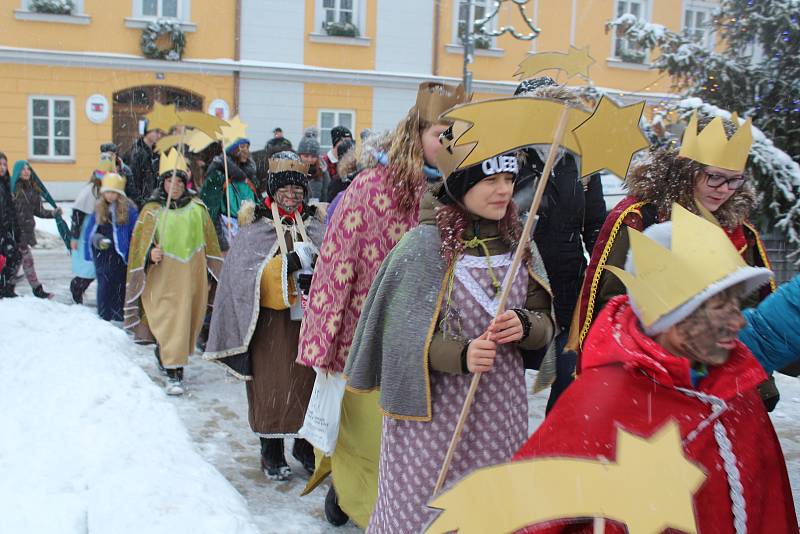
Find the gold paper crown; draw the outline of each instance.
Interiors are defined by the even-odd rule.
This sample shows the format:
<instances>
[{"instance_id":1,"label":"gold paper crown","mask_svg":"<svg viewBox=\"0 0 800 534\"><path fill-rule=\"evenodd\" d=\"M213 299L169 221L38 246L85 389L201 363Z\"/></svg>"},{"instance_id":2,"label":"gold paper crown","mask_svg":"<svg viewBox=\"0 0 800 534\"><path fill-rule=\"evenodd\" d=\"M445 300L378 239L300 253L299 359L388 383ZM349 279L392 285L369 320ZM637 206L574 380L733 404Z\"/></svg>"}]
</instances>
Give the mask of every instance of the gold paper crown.
<instances>
[{"instance_id":1,"label":"gold paper crown","mask_svg":"<svg viewBox=\"0 0 800 534\"><path fill-rule=\"evenodd\" d=\"M713 284L719 282L747 265L722 229L714 224L694 214L677 204L672 205L672 219L671 250L665 248L635 229L628 227L628 231L635 270L635 275L613 265L604 267L619 278L627 288L640 313L640 317L646 328L652 326L657 320L681 306Z\"/></svg>"},{"instance_id":2,"label":"gold paper crown","mask_svg":"<svg viewBox=\"0 0 800 534\"><path fill-rule=\"evenodd\" d=\"M126 178L116 173L108 172L102 177L100 192L113 191L125 195Z\"/></svg>"},{"instance_id":3,"label":"gold paper crown","mask_svg":"<svg viewBox=\"0 0 800 534\"><path fill-rule=\"evenodd\" d=\"M753 140L751 125L752 121L749 117L740 127L738 116L734 113L731 120L738 129L728 140L722 119L716 116L698 135L698 116L695 110L684 133L679 155L706 165L739 172L744 171L747 160Z\"/></svg>"},{"instance_id":4,"label":"gold paper crown","mask_svg":"<svg viewBox=\"0 0 800 534\"><path fill-rule=\"evenodd\" d=\"M269 159L268 168L269 172L274 174L275 173L291 171L307 175L309 170L309 165L300 161L289 159Z\"/></svg>"},{"instance_id":5,"label":"gold paper crown","mask_svg":"<svg viewBox=\"0 0 800 534\"><path fill-rule=\"evenodd\" d=\"M187 164L182 154L173 148L166 154L162 154L160 159L159 172L159 176L176 171L188 172Z\"/></svg>"},{"instance_id":6,"label":"gold paper crown","mask_svg":"<svg viewBox=\"0 0 800 534\"><path fill-rule=\"evenodd\" d=\"M418 111L420 119L424 120L430 123L436 123L444 112L453 107L469 100L461 83L457 86L447 85L436 82L424 82L419 85L416 101L416 107Z\"/></svg>"}]
</instances>

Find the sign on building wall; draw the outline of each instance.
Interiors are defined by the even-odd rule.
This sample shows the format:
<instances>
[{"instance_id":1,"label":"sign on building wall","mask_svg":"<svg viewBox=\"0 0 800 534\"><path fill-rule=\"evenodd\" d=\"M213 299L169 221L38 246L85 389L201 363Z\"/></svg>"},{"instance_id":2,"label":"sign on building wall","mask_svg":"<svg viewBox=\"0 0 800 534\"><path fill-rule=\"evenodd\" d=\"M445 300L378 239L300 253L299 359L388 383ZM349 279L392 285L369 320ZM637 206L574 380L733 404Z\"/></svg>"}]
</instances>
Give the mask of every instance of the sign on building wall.
<instances>
[{"instance_id":1,"label":"sign on building wall","mask_svg":"<svg viewBox=\"0 0 800 534\"><path fill-rule=\"evenodd\" d=\"M88 118L92 123L99 124L105 122L109 115L109 104L107 99L101 94L93 94L87 98L86 103L85 111Z\"/></svg>"},{"instance_id":2,"label":"sign on building wall","mask_svg":"<svg viewBox=\"0 0 800 534\"><path fill-rule=\"evenodd\" d=\"M230 109L228 104L225 100L221 99L214 99L210 104L208 109L208 113L224 120L228 120L230 117Z\"/></svg>"}]
</instances>

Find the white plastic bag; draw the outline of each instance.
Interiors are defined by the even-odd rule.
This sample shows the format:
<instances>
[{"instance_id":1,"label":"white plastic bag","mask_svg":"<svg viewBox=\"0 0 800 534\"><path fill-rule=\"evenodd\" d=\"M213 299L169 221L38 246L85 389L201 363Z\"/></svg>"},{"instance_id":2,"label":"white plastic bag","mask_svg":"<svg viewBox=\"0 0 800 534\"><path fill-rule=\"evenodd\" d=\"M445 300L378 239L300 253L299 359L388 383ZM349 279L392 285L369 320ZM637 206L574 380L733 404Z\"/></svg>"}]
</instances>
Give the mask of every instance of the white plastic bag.
<instances>
[{"instance_id":1,"label":"white plastic bag","mask_svg":"<svg viewBox=\"0 0 800 534\"><path fill-rule=\"evenodd\" d=\"M298 434L326 455L330 456L335 448L338 434L341 410L341 405L346 383L344 376L340 373L327 373L315 367L317 374L305 417L303 425Z\"/></svg>"}]
</instances>

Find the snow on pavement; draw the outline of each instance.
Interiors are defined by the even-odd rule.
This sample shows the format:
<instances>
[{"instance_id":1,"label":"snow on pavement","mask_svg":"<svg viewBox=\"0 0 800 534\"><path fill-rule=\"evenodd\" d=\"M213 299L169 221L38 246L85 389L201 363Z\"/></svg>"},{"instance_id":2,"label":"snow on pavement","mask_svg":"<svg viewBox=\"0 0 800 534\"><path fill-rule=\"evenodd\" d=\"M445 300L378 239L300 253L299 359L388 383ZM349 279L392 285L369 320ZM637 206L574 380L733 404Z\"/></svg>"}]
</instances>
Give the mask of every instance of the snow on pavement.
<instances>
[{"instance_id":1,"label":"snow on pavement","mask_svg":"<svg viewBox=\"0 0 800 534\"><path fill-rule=\"evenodd\" d=\"M187 394L180 398L168 398L154 390L161 403L174 407L201 457L215 467L244 498L259 533L289 532L315 533L328 532L351 534L360 531L351 524L340 528L331 527L324 519L323 502L327 484L307 496L298 497L306 479L301 467L290 455L291 440L287 440L287 459L295 474L289 482L281 483L266 480L259 468L259 443L248 427L245 389L241 383L226 376L220 367L195 355L186 370ZM786 457L794 494L796 508L800 509L800 380L782 376L777 377L782 399L772 418ZM24 310L55 306L60 315L37 330L39 339L54 339L48 332L57 324L68 323L83 329L93 329L97 324L115 330L94 318L94 284L86 295L87 307L54 305L31 299L20 300L19 314L32 313ZM56 293L56 301L70 303L68 287L71 276L68 257L63 248L54 248L34 251L40 278L48 290ZM163 378L157 370L151 348L134 345L120 331L115 331L113 349L120 355L134 363L148 375L158 389L163 385ZM545 392L529 396L530 430L534 430L543 418L547 396ZM7 300L1 300L0 308L0 352L5 353L6 339L20 335L10 333ZM17 412L17 400L6 400L4 383L8 374L0 357L0 400L6 412ZM52 455L58 455L59 434L49 427L39 431ZM59 341L49 348L58 350L59 344L73 352L73 340L62 332L55 336ZM32 354L33 341L24 342L14 339L13 345L24 349L22 354ZM32 419L24 419L43 425L50 420L37 408ZM0 434L0 473L4 470L4 434ZM17 287L19 294L30 295L27 285L23 280ZM189 527L194 523L187 523L185 529L178 528L170 532L202 532ZM4 481L0 480L0 503L7 489ZM129 374L136 374L136 365L126 369ZM0 426L9 415L0 413ZM74 505L64 500L65 511ZM82 418L79 431L86 434ZM106 459L112 467L117 457ZM45 530L29 529L22 531L49 532ZM108 347L92 350L109 351ZM220 529L222 533L237 532ZM150 528L139 532L154 532ZM39 494L39 502L46 498ZM17 483L16 488L27 487ZM107 532L93 529L89 532Z\"/></svg>"},{"instance_id":2,"label":"snow on pavement","mask_svg":"<svg viewBox=\"0 0 800 534\"><path fill-rule=\"evenodd\" d=\"M127 335L114 325L99 320L91 309L28 298L0 300L0 406L0 428L4 429L0 438L0 495L4 532L59 533L209 533L254 534L258 532L244 500L215 469L199 456L175 408L167 402L162 392L128 356L132 345Z\"/></svg>"}]
</instances>

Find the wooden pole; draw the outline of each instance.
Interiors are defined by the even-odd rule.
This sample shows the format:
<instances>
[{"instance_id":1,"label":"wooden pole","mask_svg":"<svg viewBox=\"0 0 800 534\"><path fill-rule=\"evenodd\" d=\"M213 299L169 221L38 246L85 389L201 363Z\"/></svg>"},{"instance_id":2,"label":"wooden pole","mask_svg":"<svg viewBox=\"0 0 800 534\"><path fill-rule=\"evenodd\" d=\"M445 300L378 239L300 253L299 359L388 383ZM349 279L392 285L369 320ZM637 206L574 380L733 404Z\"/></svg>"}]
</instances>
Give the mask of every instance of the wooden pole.
<instances>
[{"instance_id":1,"label":"wooden pole","mask_svg":"<svg viewBox=\"0 0 800 534\"><path fill-rule=\"evenodd\" d=\"M565 106L557 124L552 144L530 208L520 241L517 246L509 272L498 306L496 317L503 313L510 290L523 257L526 245L530 238L545 189L555 161L555 157L561 144L569 118L569 107ZM433 496L437 495L444 484L455 449L457 445L481 378L481 373L475 373L473 377L460 414L459 419L448 449L433 492Z\"/></svg>"},{"instance_id":2,"label":"wooden pole","mask_svg":"<svg viewBox=\"0 0 800 534\"><path fill-rule=\"evenodd\" d=\"M232 226L230 206L229 176L228 166L227 161L227 154L225 148L225 141L224 136L221 141L222 149L222 153L224 165L225 179L226 202L227 218L227 225L228 233L232 238Z\"/></svg>"}]
</instances>

